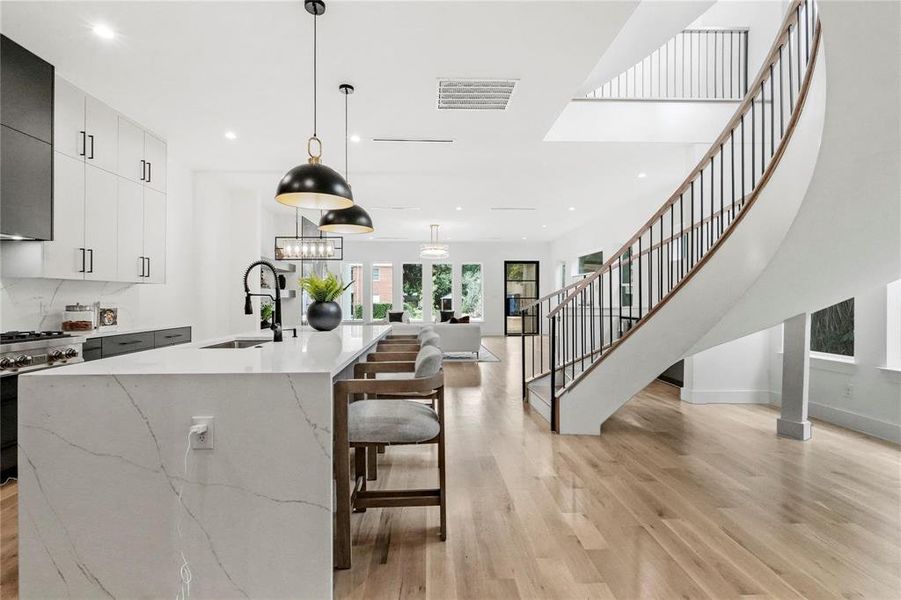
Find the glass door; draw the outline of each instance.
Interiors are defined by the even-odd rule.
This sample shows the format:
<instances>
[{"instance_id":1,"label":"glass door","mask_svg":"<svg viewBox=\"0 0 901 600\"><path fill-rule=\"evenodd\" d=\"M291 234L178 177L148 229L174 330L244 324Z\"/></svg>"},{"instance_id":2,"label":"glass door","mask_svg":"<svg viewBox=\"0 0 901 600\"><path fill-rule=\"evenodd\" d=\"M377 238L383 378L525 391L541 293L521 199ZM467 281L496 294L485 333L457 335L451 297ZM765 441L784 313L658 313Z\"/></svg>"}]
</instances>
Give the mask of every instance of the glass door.
<instances>
[{"instance_id":1,"label":"glass door","mask_svg":"<svg viewBox=\"0 0 901 600\"><path fill-rule=\"evenodd\" d=\"M504 270L505 275L504 290L505 335L535 334L538 328L537 317L537 311L532 311L523 318L520 313L521 308L537 300L539 296L539 261L505 261Z\"/></svg>"}]
</instances>

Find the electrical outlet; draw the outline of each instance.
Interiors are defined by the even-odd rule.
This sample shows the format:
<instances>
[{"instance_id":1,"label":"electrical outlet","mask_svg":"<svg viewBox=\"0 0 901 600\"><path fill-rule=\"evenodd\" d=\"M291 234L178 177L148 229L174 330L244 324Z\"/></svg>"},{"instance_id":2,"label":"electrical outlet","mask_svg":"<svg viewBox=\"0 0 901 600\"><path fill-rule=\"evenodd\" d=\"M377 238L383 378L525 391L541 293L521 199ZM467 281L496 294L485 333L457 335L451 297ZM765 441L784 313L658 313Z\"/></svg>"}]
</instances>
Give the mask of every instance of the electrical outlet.
<instances>
[{"instance_id":1,"label":"electrical outlet","mask_svg":"<svg viewBox=\"0 0 901 600\"><path fill-rule=\"evenodd\" d=\"M196 416L192 418L192 426L199 425L206 425L207 429L204 433L195 433L191 434L191 448L195 450L206 449L213 449L214 433L214 418L211 416L206 417L200 416Z\"/></svg>"},{"instance_id":2,"label":"electrical outlet","mask_svg":"<svg viewBox=\"0 0 901 600\"><path fill-rule=\"evenodd\" d=\"M844 396L845 398L849 398L849 399L853 397L853 384L848 384L845 389Z\"/></svg>"}]
</instances>

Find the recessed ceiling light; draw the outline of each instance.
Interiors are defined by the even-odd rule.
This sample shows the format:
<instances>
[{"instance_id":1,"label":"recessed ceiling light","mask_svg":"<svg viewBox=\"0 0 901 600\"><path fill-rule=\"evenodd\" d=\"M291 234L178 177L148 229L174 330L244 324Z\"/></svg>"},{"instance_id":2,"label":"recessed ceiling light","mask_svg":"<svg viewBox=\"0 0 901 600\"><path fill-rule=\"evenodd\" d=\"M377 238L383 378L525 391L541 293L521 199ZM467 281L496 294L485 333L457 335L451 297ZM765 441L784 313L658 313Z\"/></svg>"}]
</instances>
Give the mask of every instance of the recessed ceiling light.
<instances>
[{"instance_id":1,"label":"recessed ceiling light","mask_svg":"<svg viewBox=\"0 0 901 600\"><path fill-rule=\"evenodd\" d=\"M547 225L546 224L542 224L541 227L542 228L547 228Z\"/></svg>"},{"instance_id":2,"label":"recessed ceiling light","mask_svg":"<svg viewBox=\"0 0 901 600\"><path fill-rule=\"evenodd\" d=\"M524 236L520 239L525 240L528 238L525 236Z\"/></svg>"},{"instance_id":3,"label":"recessed ceiling light","mask_svg":"<svg viewBox=\"0 0 901 600\"><path fill-rule=\"evenodd\" d=\"M568 208L569 211L575 211L576 209L576 208L571 206L571 207Z\"/></svg>"},{"instance_id":4,"label":"recessed ceiling light","mask_svg":"<svg viewBox=\"0 0 901 600\"><path fill-rule=\"evenodd\" d=\"M226 131L224 135L225 138L229 140L235 140L237 137L236 133L232 131Z\"/></svg>"},{"instance_id":5,"label":"recessed ceiling light","mask_svg":"<svg viewBox=\"0 0 901 600\"><path fill-rule=\"evenodd\" d=\"M462 206L458 206L454 209L457 211L462 211L463 209L463 207Z\"/></svg>"},{"instance_id":6,"label":"recessed ceiling light","mask_svg":"<svg viewBox=\"0 0 901 600\"><path fill-rule=\"evenodd\" d=\"M644 172L639 172L637 176L640 179L646 178L647 176L648 175Z\"/></svg>"},{"instance_id":7,"label":"recessed ceiling light","mask_svg":"<svg viewBox=\"0 0 901 600\"><path fill-rule=\"evenodd\" d=\"M359 143L361 140L360 136L358 134L354 134L349 137L350 141L354 143Z\"/></svg>"},{"instance_id":8,"label":"recessed ceiling light","mask_svg":"<svg viewBox=\"0 0 901 600\"><path fill-rule=\"evenodd\" d=\"M116 34L114 30L107 25L98 23L94 25L92 30L94 34L103 39L110 40L114 39Z\"/></svg>"}]
</instances>

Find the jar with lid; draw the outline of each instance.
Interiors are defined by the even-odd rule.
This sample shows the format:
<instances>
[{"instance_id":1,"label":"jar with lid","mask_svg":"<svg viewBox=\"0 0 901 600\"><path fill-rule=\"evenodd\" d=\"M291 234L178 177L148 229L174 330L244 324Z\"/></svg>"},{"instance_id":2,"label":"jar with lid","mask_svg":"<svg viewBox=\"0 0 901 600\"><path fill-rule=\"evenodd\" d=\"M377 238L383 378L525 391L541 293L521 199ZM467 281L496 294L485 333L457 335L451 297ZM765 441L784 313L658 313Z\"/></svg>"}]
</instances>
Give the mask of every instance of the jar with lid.
<instances>
[{"instance_id":1,"label":"jar with lid","mask_svg":"<svg viewBox=\"0 0 901 600\"><path fill-rule=\"evenodd\" d=\"M66 306L63 316L62 327L62 331L88 331L94 329L96 325L96 314L93 308L86 305L77 304Z\"/></svg>"}]
</instances>

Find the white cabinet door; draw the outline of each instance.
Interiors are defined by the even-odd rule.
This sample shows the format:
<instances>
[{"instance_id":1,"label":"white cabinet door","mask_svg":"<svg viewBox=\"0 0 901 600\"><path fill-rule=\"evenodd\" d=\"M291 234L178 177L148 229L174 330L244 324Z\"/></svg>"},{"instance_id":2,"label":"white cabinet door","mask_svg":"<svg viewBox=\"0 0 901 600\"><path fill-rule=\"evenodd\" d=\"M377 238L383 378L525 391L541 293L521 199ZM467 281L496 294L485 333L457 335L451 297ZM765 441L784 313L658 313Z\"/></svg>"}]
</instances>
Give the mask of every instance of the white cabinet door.
<instances>
[{"instance_id":1,"label":"white cabinet door","mask_svg":"<svg viewBox=\"0 0 901 600\"><path fill-rule=\"evenodd\" d=\"M117 230L118 242L117 246L118 264L117 281L136 282L142 282L146 263L143 252L143 187L139 182L135 182L119 177L118 182L117 209Z\"/></svg>"},{"instance_id":2,"label":"white cabinet door","mask_svg":"<svg viewBox=\"0 0 901 600\"><path fill-rule=\"evenodd\" d=\"M115 281L118 273L117 252L118 239L117 232L117 207L118 179L115 174L94 167L88 164L85 168L85 206L84 217L85 245L87 252L85 279L103 281Z\"/></svg>"},{"instance_id":3,"label":"white cabinet door","mask_svg":"<svg viewBox=\"0 0 901 600\"><path fill-rule=\"evenodd\" d=\"M143 129L119 115L118 120L118 167L117 172L120 176L139 183L144 180L146 171L144 167L144 133Z\"/></svg>"},{"instance_id":4,"label":"white cabinet door","mask_svg":"<svg viewBox=\"0 0 901 600\"><path fill-rule=\"evenodd\" d=\"M54 156L54 210L53 241L43 243L43 266L42 275L47 278L60 279L83 279L86 265L83 261L85 257L84 246L84 215L85 165L80 157L75 158L56 152Z\"/></svg>"},{"instance_id":5,"label":"white cabinet door","mask_svg":"<svg viewBox=\"0 0 901 600\"><path fill-rule=\"evenodd\" d=\"M117 173L118 147L118 113L92 96L87 96L85 106L85 129L87 133L86 163L113 173Z\"/></svg>"},{"instance_id":6,"label":"white cabinet door","mask_svg":"<svg viewBox=\"0 0 901 600\"><path fill-rule=\"evenodd\" d=\"M146 283L164 283L166 271L166 232L167 228L166 211L166 195L145 186L144 191L143 214L143 226L144 230L143 239L144 254L148 259L148 272L142 280Z\"/></svg>"},{"instance_id":7,"label":"white cabinet door","mask_svg":"<svg viewBox=\"0 0 901 600\"><path fill-rule=\"evenodd\" d=\"M144 157L148 163L148 176L145 182L150 187L160 192L166 193L166 179L167 175L166 152L166 143L148 133L145 133L144 142Z\"/></svg>"},{"instance_id":8,"label":"white cabinet door","mask_svg":"<svg viewBox=\"0 0 901 600\"><path fill-rule=\"evenodd\" d=\"M68 156L82 160L85 154L86 137L85 130L85 106L86 96L83 92L62 78L56 76L54 95L54 149Z\"/></svg>"}]
</instances>

